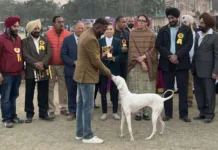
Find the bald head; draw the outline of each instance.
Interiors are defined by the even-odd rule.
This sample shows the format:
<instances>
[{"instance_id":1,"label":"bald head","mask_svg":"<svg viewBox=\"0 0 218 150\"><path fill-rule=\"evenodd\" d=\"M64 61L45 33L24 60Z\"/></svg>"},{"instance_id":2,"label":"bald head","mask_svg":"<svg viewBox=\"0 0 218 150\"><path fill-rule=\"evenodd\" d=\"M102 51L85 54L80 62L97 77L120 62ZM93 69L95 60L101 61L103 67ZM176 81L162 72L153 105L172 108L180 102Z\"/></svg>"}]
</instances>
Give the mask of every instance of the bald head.
<instances>
[{"instance_id":1,"label":"bald head","mask_svg":"<svg viewBox=\"0 0 218 150\"><path fill-rule=\"evenodd\" d=\"M84 30L84 24L80 21L75 25L74 29L74 33L75 33L78 38Z\"/></svg>"}]
</instances>

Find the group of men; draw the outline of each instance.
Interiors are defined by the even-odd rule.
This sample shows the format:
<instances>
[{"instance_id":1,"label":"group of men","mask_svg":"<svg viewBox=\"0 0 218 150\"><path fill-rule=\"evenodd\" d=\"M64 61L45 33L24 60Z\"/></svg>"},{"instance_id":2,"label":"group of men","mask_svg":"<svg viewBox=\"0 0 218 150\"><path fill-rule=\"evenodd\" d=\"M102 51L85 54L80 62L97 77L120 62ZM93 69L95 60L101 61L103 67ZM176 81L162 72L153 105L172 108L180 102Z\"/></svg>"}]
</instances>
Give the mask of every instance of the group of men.
<instances>
[{"instance_id":1,"label":"group of men","mask_svg":"<svg viewBox=\"0 0 218 150\"><path fill-rule=\"evenodd\" d=\"M117 113L118 107L118 91L115 85L110 79L112 75L120 75L127 81L134 79L141 81L142 75L134 77L134 71L131 78L128 76L131 69L136 67L146 73L148 83L142 86L148 86L156 80L157 65L159 65L159 70L163 72L164 90L173 89L176 76L179 94L179 118L185 122L190 122L191 120L188 116L188 81L193 74L194 82L195 96L198 104L199 114L194 120L203 120L205 124L212 122L215 116L214 112L216 95L215 90L215 81L218 77L218 35L212 30L215 25L215 20L209 13L203 13L199 18L199 31L197 32L191 27L190 16L183 16L180 22L180 11L176 8L167 8L165 13L170 23L160 29L156 38L148 27L150 22L146 15L139 15L137 18L138 25L137 30L133 29L134 25L132 19L129 20L128 27L125 16L116 17L115 27L102 18L97 19L93 25L87 24L87 29L85 32L85 27L83 23L79 21L74 27L74 33L72 34L64 29L64 18L56 15L53 19L53 28L47 31L44 37L39 34L42 26L40 20L34 20L29 22L26 26L28 37L22 40L18 35L18 30L20 22L20 18L11 16L5 20L6 31L0 37L0 87L2 120L6 128L14 127L14 123L24 123L16 114L16 100L19 94L19 88L21 83L21 79L25 77L25 101L26 123L31 123L34 115L34 110L33 99L35 86L37 82L38 96L39 118L49 121L55 119L54 90L55 82L58 82L60 113L67 116L68 120L76 119L76 139L80 140L84 143L103 143L103 140L94 135L91 128L92 111L95 105L94 101L96 86L100 80L100 89L103 115L100 119L105 120L107 117L107 101L106 97L107 89L105 85L109 84L111 92L111 99L113 106L113 116L115 120L120 118ZM173 101L172 99L164 103L165 111L164 121L167 121L173 118ZM103 50L104 46L113 48L112 56ZM158 64L157 52L160 56ZM105 34L105 38L101 39L99 38ZM132 43L129 47L129 39ZM142 48L146 48L145 53Z\"/></svg>"}]
</instances>

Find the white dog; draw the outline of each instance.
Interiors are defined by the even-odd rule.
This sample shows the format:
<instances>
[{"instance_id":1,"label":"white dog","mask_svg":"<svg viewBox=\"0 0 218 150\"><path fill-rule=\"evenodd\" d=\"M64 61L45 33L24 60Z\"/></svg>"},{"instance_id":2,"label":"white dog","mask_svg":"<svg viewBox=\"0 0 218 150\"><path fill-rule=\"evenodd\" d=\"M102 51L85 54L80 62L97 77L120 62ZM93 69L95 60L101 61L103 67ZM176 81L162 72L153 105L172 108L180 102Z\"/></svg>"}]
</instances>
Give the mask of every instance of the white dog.
<instances>
[{"instance_id":1,"label":"white dog","mask_svg":"<svg viewBox=\"0 0 218 150\"><path fill-rule=\"evenodd\" d=\"M119 95L121 102L122 112L121 125L120 127L121 131L121 135L119 136L123 137L123 128L125 120L125 116L126 116L128 127L131 138L132 139L129 140L134 141L134 138L132 133L131 120L131 113L134 113L143 108L146 106L148 106L152 108L152 120L153 130L150 136L146 138L148 140L152 138L156 132L157 131L156 127L157 121L158 118L162 126L162 130L161 130L160 134L163 134L165 124L162 119L161 114L162 111L164 106L163 105L164 101L168 100L173 97L174 93L175 92L171 90L167 90L164 94L169 91L172 92L172 95L166 98L163 98L157 94L148 93L146 94L135 94L130 92L127 86L125 81L122 77L118 76L112 76L112 79L113 81L116 85L119 91Z\"/></svg>"}]
</instances>

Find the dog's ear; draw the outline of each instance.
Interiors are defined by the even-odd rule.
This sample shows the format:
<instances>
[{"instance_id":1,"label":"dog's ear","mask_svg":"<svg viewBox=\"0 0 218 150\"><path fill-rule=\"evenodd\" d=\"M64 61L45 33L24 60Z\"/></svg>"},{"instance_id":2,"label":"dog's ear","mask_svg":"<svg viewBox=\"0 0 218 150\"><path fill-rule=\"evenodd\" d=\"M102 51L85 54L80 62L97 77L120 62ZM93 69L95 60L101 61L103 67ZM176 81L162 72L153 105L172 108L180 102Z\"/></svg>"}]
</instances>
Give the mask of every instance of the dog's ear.
<instances>
[{"instance_id":1,"label":"dog's ear","mask_svg":"<svg viewBox=\"0 0 218 150\"><path fill-rule=\"evenodd\" d=\"M124 86L121 84L120 84L116 87L119 89L120 89Z\"/></svg>"}]
</instances>

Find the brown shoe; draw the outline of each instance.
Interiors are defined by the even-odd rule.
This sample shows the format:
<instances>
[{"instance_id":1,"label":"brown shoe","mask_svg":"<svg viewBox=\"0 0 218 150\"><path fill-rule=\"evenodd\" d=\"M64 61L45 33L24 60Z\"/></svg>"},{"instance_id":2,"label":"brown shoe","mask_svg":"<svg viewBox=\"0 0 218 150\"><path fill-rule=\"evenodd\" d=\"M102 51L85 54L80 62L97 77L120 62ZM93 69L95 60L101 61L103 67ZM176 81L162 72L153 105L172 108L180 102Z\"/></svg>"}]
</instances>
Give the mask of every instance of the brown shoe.
<instances>
[{"instance_id":1,"label":"brown shoe","mask_svg":"<svg viewBox=\"0 0 218 150\"><path fill-rule=\"evenodd\" d=\"M49 112L49 117L52 117L54 120L55 116L55 113L53 112Z\"/></svg>"},{"instance_id":2,"label":"brown shoe","mask_svg":"<svg viewBox=\"0 0 218 150\"><path fill-rule=\"evenodd\" d=\"M59 112L61 113L60 114L67 116L69 115L69 112L67 110L63 110Z\"/></svg>"},{"instance_id":3,"label":"brown shoe","mask_svg":"<svg viewBox=\"0 0 218 150\"><path fill-rule=\"evenodd\" d=\"M67 117L67 121L74 121L72 120L76 119L76 113L69 113L69 115Z\"/></svg>"}]
</instances>

